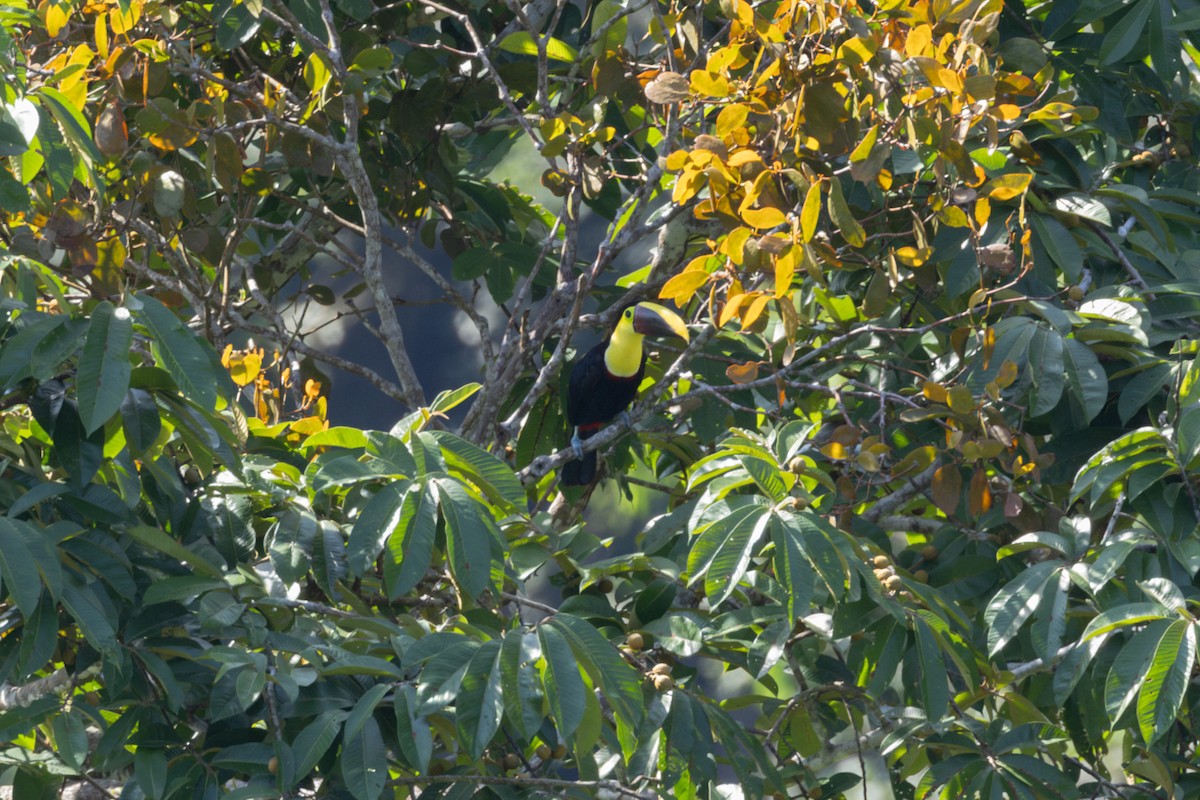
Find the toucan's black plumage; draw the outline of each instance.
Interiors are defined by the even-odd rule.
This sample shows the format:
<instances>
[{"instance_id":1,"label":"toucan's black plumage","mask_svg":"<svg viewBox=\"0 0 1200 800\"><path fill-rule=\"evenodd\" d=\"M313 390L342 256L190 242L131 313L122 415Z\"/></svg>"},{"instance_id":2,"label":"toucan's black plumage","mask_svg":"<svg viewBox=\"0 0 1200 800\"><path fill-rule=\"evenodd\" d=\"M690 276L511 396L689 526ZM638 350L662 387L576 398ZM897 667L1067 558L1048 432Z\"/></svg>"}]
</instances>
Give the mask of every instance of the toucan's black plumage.
<instances>
[{"instance_id":1,"label":"toucan's black plumage","mask_svg":"<svg viewBox=\"0 0 1200 800\"><path fill-rule=\"evenodd\" d=\"M582 452L582 440L589 438L624 411L634 399L645 371L646 356L641 342L645 335L669 335L688 340L688 332L682 319L665 307L652 303L644 302L624 309L614 330L606 339L589 350L574 366L570 375L567 396L567 417L574 430L572 444L580 457L565 463L560 471L560 484L565 485L586 485L595 480L597 460L596 451Z\"/></svg>"}]
</instances>

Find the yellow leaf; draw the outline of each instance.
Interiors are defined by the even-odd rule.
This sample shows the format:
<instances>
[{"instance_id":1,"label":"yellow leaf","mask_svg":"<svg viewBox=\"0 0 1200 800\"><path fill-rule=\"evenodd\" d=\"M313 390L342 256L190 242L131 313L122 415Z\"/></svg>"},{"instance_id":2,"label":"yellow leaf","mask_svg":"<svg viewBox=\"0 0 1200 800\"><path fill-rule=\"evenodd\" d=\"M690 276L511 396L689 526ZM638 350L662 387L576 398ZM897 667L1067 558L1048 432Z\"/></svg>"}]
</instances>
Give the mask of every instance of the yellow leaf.
<instances>
[{"instance_id":1,"label":"yellow leaf","mask_svg":"<svg viewBox=\"0 0 1200 800\"><path fill-rule=\"evenodd\" d=\"M962 414L967 414L973 412L976 408L976 402L974 397L969 388L965 386L959 385L948 390L948 404L953 411Z\"/></svg>"},{"instance_id":2,"label":"yellow leaf","mask_svg":"<svg viewBox=\"0 0 1200 800\"><path fill-rule=\"evenodd\" d=\"M790 246L775 259L775 286L774 297L780 298L786 295L790 289L800 256L800 249L796 246Z\"/></svg>"},{"instance_id":3,"label":"yellow leaf","mask_svg":"<svg viewBox=\"0 0 1200 800\"><path fill-rule=\"evenodd\" d=\"M731 92L728 80L723 75L715 75L704 70L694 70L690 76L690 88L698 94L709 97L720 98L727 97Z\"/></svg>"},{"instance_id":4,"label":"yellow leaf","mask_svg":"<svg viewBox=\"0 0 1200 800\"><path fill-rule=\"evenodd\" d=\"M748 299L747 295L738 290L731 288L728 294L727 299L719 314L717 323L718 327L724 327L737 312L743 300Z\"/></svg>"},{"instance_id":5,"label":"yellow leaf","mask_svg":"<svg viewBox=\"0 0 1200 800\"><path fill-rule=\"evenodd\" d=\"M1025 192L1032 180L1032 174L1026 173L1009 173L990 180L984 189L988 197L1000 201L1010 200Z\"/></svg>"},{"instance_id":6,"label":"yellow leaf","mask_svg":"<svg viewBox=\"0 0 1200 800\"><path fill-rule=\"evenodd\" d=\"M734 130L741 128L745 125L750 109L745 104L731 104L722 109L717 118L716 125L716 132L718 136L724 138L732 134Z\"/></svg>"},{"instance_id":7,"label":"yellow leaf","mask_svg":"<svg viewBox=\"0 0 1200 800\"><path fill-rule=\"evenodd\" d=\"M979 198L976 202L974 208L974 216L976 223L980 226L984 226L990 217L991 207L988 198Z\"/></svg>"},{"instance_id":8,"label":"yellow leaf","mask_svg":"<svg viewBox=\"0 0 1200 800\"><path fill-rule=\"evenodd\" d=\"M923 393L926 398L933 402L947 404L948 400L948 395L947 391L943 385L936 382L928 381L923 384Z\"/></svg>"},{"instance_id":9,"label":"yellow leaf","mask_svg":"<svg viewBox=\"0 0 1200 800\"><path fill-rule=\"evenodd\" d=\"M964 211L960 208L956 206L948 206L941 210L938 215L942 221L951 227L966 228L970 228L970 223Z\"/></svg>"},{"instance_id":10,"label":"yellow leaf","mask_svg":"<svg viewBox=\"0 0 1200 800\"><path fill-rule=\"evenodd\" d=\"M764 294L755 293L754 297L742 313L742 330L746 330L752 327L759 318L765 309L769 296Z\"/></svg>"},{"instance_id":11,"label":"yellow leaf","mask_svg":"<svg viewBox=\"0 0 1200 800\"><path fill-rule=\"evenodd\" d=\"M660 299L674 300L677 306L681 307L688 302L698 289L708 282L709 276L706 272L698 271L686 271L672 277L662 288L659 295Z\"/></svg>"},{"instance_id":12,"label":"yellow leaf","mask_svg":"<svg viewBox=\"0 0 1200 800\"><path fill-rule=\"evenodd\" d=\"M300 434L306 436L311 435L326 429L328 426L328 422L316 416L310 416L295 421L291 423L290 428L291 432Z\"/></svg>"},{"instance_id":13,"label":"yellow leaf","mask_svg":"<svg viewBox=\"0 0 1200 800\"><path fill-rule=\"evenodd\" d=\"M230 355L227 364L231 378L237 386L242 387L249 385L258 377L261 371L262 355L253 353L235 353ZM222 359L224 364L226 359Z\"/></svg>"},{"instance_id":14,"label":"yellow leaf","mask_svg":"<svg viewBox=\"0 0 1200 800\"><path fill-rule=\"evenodd\" d=\"M744 262L745 245L752 232L748 227L738 227L729 233L721 243L719 247L719 252L725 255L735 264L740 265Z\"/></svg>"},{"instance_id":15,"label":"yellow leaf","mask_svg":"<svg viewBox=\"0 0 1200 800\"><path fill-rule=\"evenodd\" d=\"M683 150L676 150L667 157L666 164L666 170L674 172L683 169L690 155L689 151Z\"/></svg>"},{"instance_id":16,"label":"yellow leaf","mask_svg":"<svg viewBox=\"0 0 1200 800\"><path fill-rule=\"evenodd\" d=\"M896 249L895 253L896 259L905 266L911 268L916 268L924 265L932 254L932 248L928 247L917 248L910 246L907 246Z\"/></svg>"},{"instance_id":17,"label":"yellow leaf","mask_svg":"<svg viewBox=\"0 0 1200 800\"><path fill-rule=\"evenodd\" d=\"M726 165L731 169L738 169L748 164L762 164L762 158L756 151L747 148L736 151L727 158Z\"/></svg>"},{"instance_id":18,"label":"yellow leaf","mask_svg":"<svg viewBox=\"0 0 1200 800\"><path fill-rule=\"evenodd\" d=\"M1018 368L1016 364L1010 360L1006 359L1002 364L995 379L997 386L1002 389L1007 387L1014 382L1018 374Z\"/></svg>"},{"instance_id":19,"label":"yellow leaf","mask_svg":"<svg viewBox=\"0 0 1200 800\"><path fill-rule=\"evenodd\" d=\"M995 105L992 110L993 114L1003 121L1009 121L1015 119L1020 116L1020 109L1018 105L1007 103Z\"/></svg>"},{"instance_id":20,"label":"yellow leaf","mask_svg":"<svg viewBox=\"0 0 1200 800\"><path fill-rule=\"evenodd\" d=\"M905 52L908 57L912 58L925 55L932 42L932 29L927 25L923 24L912 29L909 33L905 43Z\"/></svg>"},{"instance_id":21,"label":"yellow leaf","mask_svg":"<svg viewBox=\"0 0 1200 800\"><path fill-rule=\"evenodd\" d=\"M310 378L305 381L305 395L310 400L314 400L320 396L322 387L320 382Z\"/></svg>"},{"instance_id":22,"label":"yellow leaf","mask_svg":"<svg viewBox=\"0 0 1200 800\"><path fill-rule=\"evenodd\" d=\"M962 77L956 72L947 68L942 67L937 70L937 84L956 95L962 93L963 89L963 84Z\"/></svg>"},{"instance_id":23,"label":"yellow leaf","mask_svg":"<svg viewBox=\"0 0 1200 800\"><path fill-rule=\"evenodd\" d=\"M861 162L865 160L869 157L877 139L879 129L879 125L877 124L870 128L862 140L852 152L850 155L850 163L856 163Z\"/></svg>"},{"instance_id":24,"label":"yellow leaf","mask_svg":"<svg viewBox=\"0 0 1200 800\"><path fill-rule=\"evenodd\" d=\"M809 186L802 208L800 221L801 241L805 243L811 241L815 233L821 210L821 182L814 182Z\"/></svg>"},{"instance_id":25,"label":"yellow leaf","mask_svg":"<svg viewBox=\"0 0 1200 800\"><path fill-rule=\"evenodd\" d=\"M975 471L971 478L968 497L969 510L973 516L978 517L989 511L992 506L992 498L985 471L981 469Z\"/></svg>"},{"instance_id":26,"label":"yellow leaf","mask_svg":"<svg viewBox=\"0 0 1200 800\"><path fill-rule=\"evenodd\" d=\"M58 34L67 23L69 19L66 8L55 3L50 3L46 5L45 18L45 22L47 34L52 38L56 37Z\"/></svg>"},{"instance_id":27,"label":"yellow leaf","mask_svg":"<svg viewBox=\"0 0 1200 800\"><path fill-rule=\"evenodd\" d=\"M95 18L94 25L94 38L97 52L102 59L107 59L109 55L108 42L108 29L105 16L99 13Z\"/></svg>"},{"instance_id":28,"label":"yellow leaf","mask_svg":"<svg viewBox=\"0 0 1200 800\"><path fill-rule=\"evenodd\" d=\"M741 217L744 222L757 229L766 229L775 227L786 222L786 217L782 211L773 207L767 207L756 209L748 209L741 211Z\"/></svg>"}]
</instances>

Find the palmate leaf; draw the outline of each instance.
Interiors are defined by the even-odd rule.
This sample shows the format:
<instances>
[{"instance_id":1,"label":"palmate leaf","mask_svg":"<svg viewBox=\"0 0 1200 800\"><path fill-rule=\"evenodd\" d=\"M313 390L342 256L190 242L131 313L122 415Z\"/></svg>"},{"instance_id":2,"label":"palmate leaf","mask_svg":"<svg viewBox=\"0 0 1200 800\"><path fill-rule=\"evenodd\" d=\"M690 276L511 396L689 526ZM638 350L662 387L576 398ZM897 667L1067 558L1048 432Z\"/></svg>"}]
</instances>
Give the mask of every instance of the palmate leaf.
<instances>
[{"instance_id":1,"label":"palmate leaf","mask_svg":"<svg viewBox=\"0 0 1200 800\"><path fill-rule=\"evenodd\" d=\"M498 547L498 537L493 520L487 510L479 503L455 480L438 478L431 481L440 497L440 508L445 525L447 557L457 584L473 598L492 585L491 565L493 551Z\"/></svg>"},{"instance_id":2,"label":"palmate leaf","mask_svg":"<svg viewBox=\"0 0 1200 800\"><path fill-rule=\"evenodd\" d=\"M688 558L688 572L693 581L703 578L710 604L716 606L732 592L748 566L754 545L763 532L764 525L770 510L763 505L750 505L734 509L727 515L703 529L692 545Z\"/></svg>"}]
</instances>

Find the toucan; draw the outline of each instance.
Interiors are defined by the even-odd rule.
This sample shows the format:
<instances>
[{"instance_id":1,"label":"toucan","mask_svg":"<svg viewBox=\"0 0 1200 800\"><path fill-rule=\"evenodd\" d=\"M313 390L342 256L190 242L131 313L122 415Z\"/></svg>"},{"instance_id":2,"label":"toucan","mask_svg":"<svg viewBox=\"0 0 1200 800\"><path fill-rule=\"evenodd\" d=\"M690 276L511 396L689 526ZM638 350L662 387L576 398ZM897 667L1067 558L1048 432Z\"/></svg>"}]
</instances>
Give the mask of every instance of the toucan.
<instances>
[{"instance_id":1,"label":"toucan","mask_svg":"<svg viewBox=\"0 0 1200 800\"><path fill-rule=\"evenodd\" d=\"M623 309L614 330L606 339L589 350L574 366L570 374L566 406L568 420L574 431L571 443L578 458L564 463L560 473L560 484L567 486L588 485L596 479L597 452L582 453L582 440L589 438L624 411L634 399L645 371L646 355L643 349L643 336L676 336L688 342L689 335L684 321L671 310L652 302L641 302Z\"/></svg>"}]
</instances>

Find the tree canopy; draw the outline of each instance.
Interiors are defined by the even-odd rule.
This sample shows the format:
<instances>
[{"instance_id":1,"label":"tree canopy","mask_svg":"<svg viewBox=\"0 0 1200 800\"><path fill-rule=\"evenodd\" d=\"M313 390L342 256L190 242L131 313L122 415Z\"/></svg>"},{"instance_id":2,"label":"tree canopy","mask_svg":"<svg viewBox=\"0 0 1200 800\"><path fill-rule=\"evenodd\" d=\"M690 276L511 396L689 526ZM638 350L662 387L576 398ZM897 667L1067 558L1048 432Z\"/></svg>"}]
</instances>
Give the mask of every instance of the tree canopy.
<instances>
[{"instance_id":1,"label":"tree canopy","mask_svg":"<svg viewBox=\"0 0 1200 800\"><path fill-rule=\"evenodd\" d=\"M1191 0L860 0L508 2L473 0L42 0L36 5L0 2L0 459L0 780L16 797L249 798L727 798L864 796L905 798L1171 798L1199 792L1196 600L1200 598L1200 176L1196 167L1200 6ZM602 454L602 484L637 504L636 534L616 537L614 513L584 515L593 488L560 490L557 471L573 456L560 396L571 361L637 299L669 304L691 323L688 345L657 344L635 406L584 445ZM423 380L413 307L443 305L482 356L477 382L446 387ZM338 424L328 376L353 375L393 400L396 414L373 431ZM381 344L381 361L321 345L322 326L351 323Z\"/></svg>"}]
</instances>

